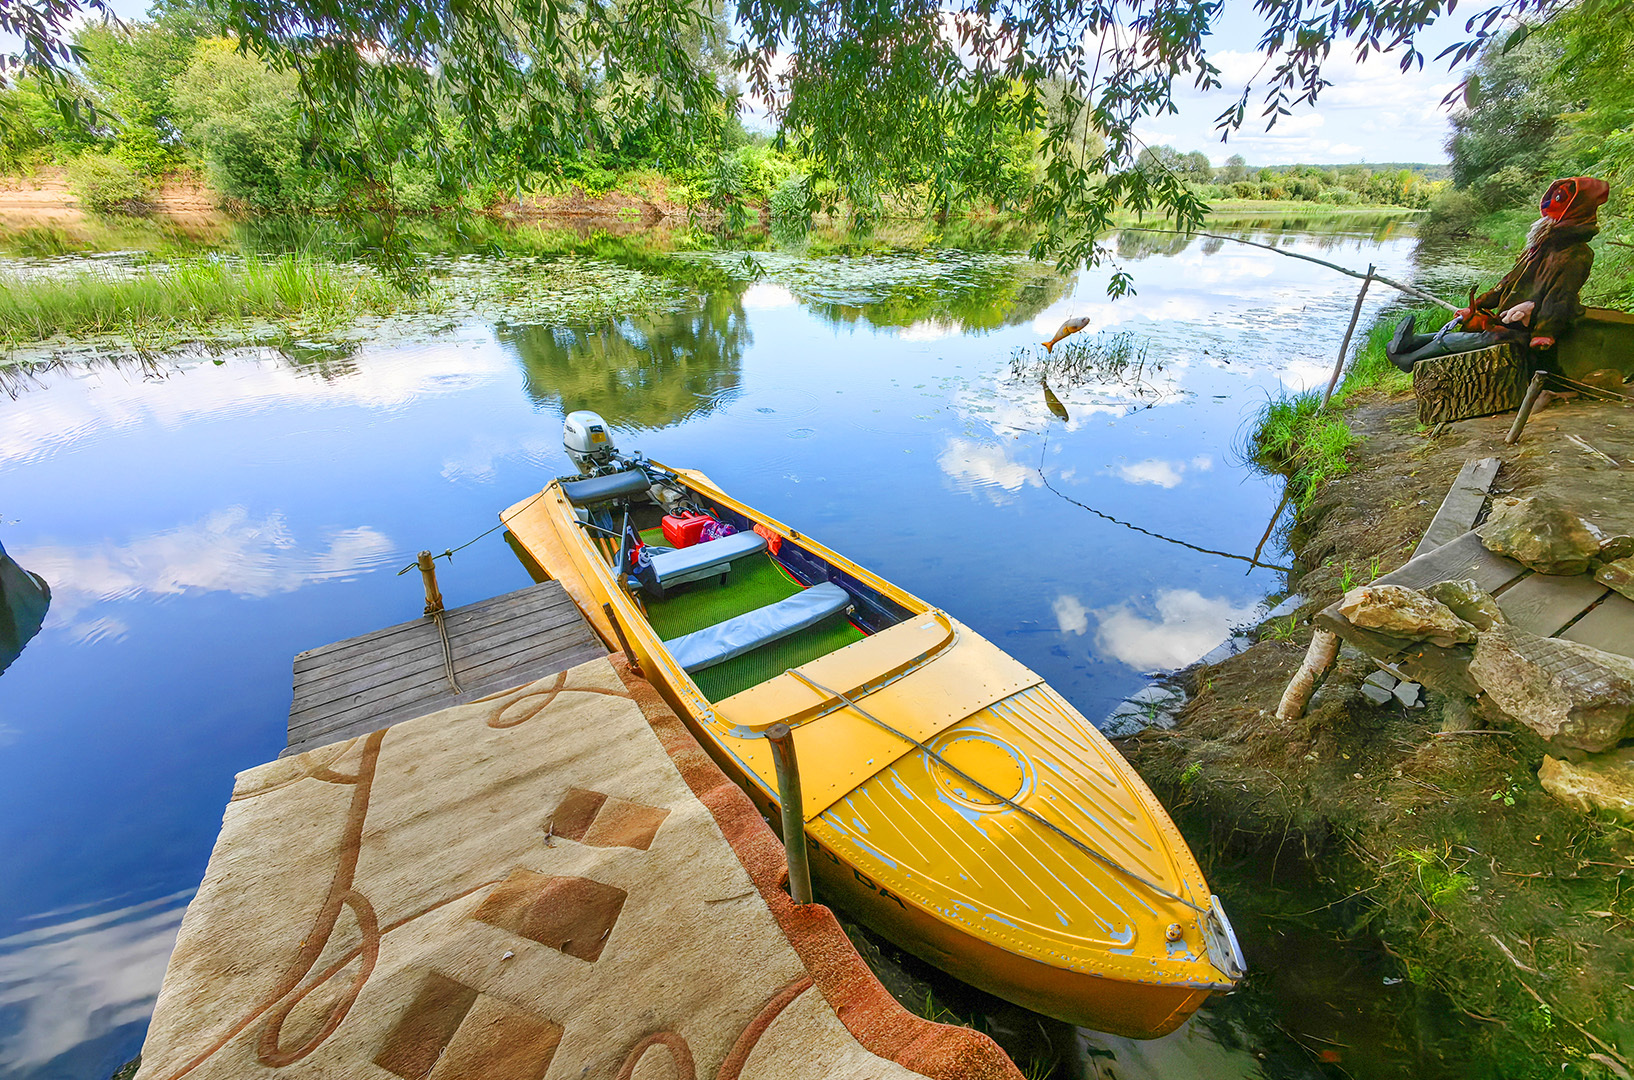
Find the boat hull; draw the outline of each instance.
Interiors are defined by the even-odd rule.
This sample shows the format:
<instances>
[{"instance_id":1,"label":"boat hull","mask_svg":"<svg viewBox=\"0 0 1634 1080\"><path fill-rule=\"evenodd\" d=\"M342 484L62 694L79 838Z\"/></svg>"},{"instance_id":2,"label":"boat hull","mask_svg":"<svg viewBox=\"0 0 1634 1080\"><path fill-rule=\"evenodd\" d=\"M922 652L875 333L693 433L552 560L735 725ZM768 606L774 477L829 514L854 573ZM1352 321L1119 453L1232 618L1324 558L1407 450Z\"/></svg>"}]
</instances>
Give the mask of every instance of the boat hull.
<instances>
[{"instance_id":1,"label":"boat hull","mask_svg":"<svg viewBox=\"0 0 1634 1080\"><path fill-rule=\"evenodd\" d=\"M967 983L1022 1006L1067 1022L1130 1038L1156 1038L1176 1029L1214 990L1229 989L1233 981L1197 955L1195 977L1176 977L1172 966L1163 973L1154 965L1149 979L1128 959L1102 955L1032 957L985 936L950 914L946 899L925 888L931 873L915 877L892 859L864 857L865 844L840 821L838 802L825 811L813 810L808 786L806 836L819 895L902 948ZM502 513L516 541L554 578L561 581L612 650L625 650L727 776L745 790L774 827L781 817L771 775L746 747L765 745L722 737L724 719L677 666L632 602L615 584L597 552L572 524L572 509L549 488ZM1023 676L1013 688L1043 687L1036 677L982 638L944 618L951 643L956 637L961 657L945 661L961 669L994 654ZM890 591L889 598L923 614L929 608L762 514L755 519L836 561L836 567ZM1162 818L1164 845L1185 847L1150 794L1130 772L1142 809ZM1068 713L1126 771L1128 767L1092 728L1050 691L1059 714ZM1186 892L1205 887L1187 852ZM1187 924L1186 942L1201 954L1201 923ZM896 779L898 766L882 760L878 776ZM995 683L994 667L990 662L977 682ZM999 690L991 706L1003 706L1012 690ZM682 473L689 484L708 484L699 473ZM751 694L719 702L723 710ZM710 496L727 497L709 484ZM1191 918L1188 911L1162 918Z\"/></svg>"}]
</instances>

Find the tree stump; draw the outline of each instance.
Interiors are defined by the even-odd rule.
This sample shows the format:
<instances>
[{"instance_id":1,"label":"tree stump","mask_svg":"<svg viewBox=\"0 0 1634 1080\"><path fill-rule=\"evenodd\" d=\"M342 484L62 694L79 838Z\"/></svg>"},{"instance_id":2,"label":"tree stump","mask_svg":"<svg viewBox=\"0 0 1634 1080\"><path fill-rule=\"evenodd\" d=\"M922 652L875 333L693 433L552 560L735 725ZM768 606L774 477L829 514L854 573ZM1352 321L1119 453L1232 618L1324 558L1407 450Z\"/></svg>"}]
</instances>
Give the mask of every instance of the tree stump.
<instances>
[{"instance_id":1,"label":"tree stump","mask_svg":"<svg viewBox=\"0 0 1634 1080\"><path fill-rule=\"evenodd\" d=\"M1507 412L1517 409L1526 390L1527 372L1523 352L1509 342L1478 350L1421 360L1413 368L1413 388L1418 402L1420 423L1427 425Z\"/></svg>"}]
</instances>

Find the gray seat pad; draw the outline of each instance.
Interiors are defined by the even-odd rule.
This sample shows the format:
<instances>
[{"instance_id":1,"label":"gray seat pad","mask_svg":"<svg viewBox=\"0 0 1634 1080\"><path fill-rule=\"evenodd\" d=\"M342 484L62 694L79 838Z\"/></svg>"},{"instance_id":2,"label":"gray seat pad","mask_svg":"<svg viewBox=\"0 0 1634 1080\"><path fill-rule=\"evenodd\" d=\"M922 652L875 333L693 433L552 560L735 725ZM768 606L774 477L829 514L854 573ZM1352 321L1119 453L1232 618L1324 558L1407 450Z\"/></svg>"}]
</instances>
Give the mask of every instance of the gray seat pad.
<instances>
[{"instance_id":1,"label":"gray seat pad","mask_svg":"<svg viewBox=\"0 0 1634 1080\"><path fill-rule=\"evenodd\" d=\"M765 539L754 532L741 532L733 535L658 554L652 557L650 564L653 575L660 586L669 586L709 576L730 561L761 551L765 546Z\"/></svg>"},{"instance_id":2,"label":"gray seat pad","mask_svg":"<svg viewBox=\"0 0 1634 1080\"><path fill-rule=\"evenodd\" d=\"M562 493L575 507L585 507L620 499L627 499L647 492L650 482L644 473L636 468L605 476L564 482L560 485Z\"/></svg>"},{"instance_id":3,"label":"gray seat pad","mask_svg":"<svg viewBox=\"0 0 1634 1080\"><path fill-rule=\"evenodd\" d=\"M849 594L838 585L825 581L779 602L737 616L717 624L665 642L666 647L679 665L689 672L705 669L804 629L846 609L852 603Z\"/></svg>"}]
</instances>

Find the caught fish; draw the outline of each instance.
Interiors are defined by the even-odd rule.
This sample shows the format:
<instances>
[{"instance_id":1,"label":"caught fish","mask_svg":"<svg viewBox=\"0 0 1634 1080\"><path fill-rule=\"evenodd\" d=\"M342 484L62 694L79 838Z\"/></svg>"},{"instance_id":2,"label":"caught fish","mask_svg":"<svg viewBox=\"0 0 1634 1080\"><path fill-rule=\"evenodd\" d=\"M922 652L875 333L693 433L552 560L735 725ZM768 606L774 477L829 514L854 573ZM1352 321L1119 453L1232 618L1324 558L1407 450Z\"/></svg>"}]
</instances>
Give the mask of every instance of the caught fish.
<instances>
[{"instance_id":1,"label":"caught fish","mask_svg":"<svg viewBox=\"0 0 1634 1080\"><path fill-rule=\"evenodd\" d=\"M1071 318L1063 322L1053 338L1043 343L1047 351L1053 352L1053 346L1065 338L1084 329L1090 322L1089 316Z\"/></svg>"}]
</instances>

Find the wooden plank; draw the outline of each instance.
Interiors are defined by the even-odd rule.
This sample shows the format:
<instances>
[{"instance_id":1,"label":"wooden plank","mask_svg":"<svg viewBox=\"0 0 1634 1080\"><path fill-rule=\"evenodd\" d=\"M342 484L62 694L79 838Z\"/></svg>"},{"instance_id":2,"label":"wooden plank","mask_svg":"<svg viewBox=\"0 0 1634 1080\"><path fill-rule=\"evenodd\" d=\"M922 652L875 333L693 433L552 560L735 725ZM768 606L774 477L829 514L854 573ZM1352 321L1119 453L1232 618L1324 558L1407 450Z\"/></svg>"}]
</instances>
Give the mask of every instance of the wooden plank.
<instances>
[{"instance_id":1,"label":"wooden plank","mask_svg":"<svg viewBox=\"0 0 1634 1080\"><path fill-rule=\"evenodd\" d=\"M428 619L422 623L424 631L411 644L406 634L390 640L404 643L396 648L387 647L353 655L337 663L296 671L297 701L301 700L303 687L324 684L361 682L399 666L418 663L428 657L440 666L442 662L441 642L433 621ZM453 619L446 619L456 661L491 645L502 644L516 638L576 624L582 621L576 609L570 604L538 610L496 622L461 626Z\"/></svg>"},{"instance_id":2,"label":"wooden plank","mask_svg":"<svg viewBox=\"0 0 1634 1080\"><path fill-rule=\"evenodd\" d=\"M470 687L458 698L451 694L426 699L389 712L354 716L331 724L308 728L291 736L289 744L280 756L288 756L387 727L395 723L455 705L468 703L510 687L523 685L606 655L605 646L597 639L593 645L553 654L546 660L534 666L507 672L505 678Z\"/></svg>"},{"instance_id":3,"label":"wooden plank","mask_svg":"<svg viewBox=\"0 0 1634 1080\"><path fill-rule=\"evenodd\" d=\"M1490 457L1467 460L1454 480L1443 502L1414 552L1414 558L1440 547L1457 538L1474 527L1500 465L1500 458Z\"/></svg>"},{"instance_id":4,"label":"wooden plank","mask_svg":"<svg viewBox=\"0 0 1634 1080\"><path fill-rule=\"evenodd\" d=\"M440 647L433 663L418 666L403 672L388 672L379 679L358 684L346 684L329 691L321 686L310 689L306 702L291 711L291 729L360 709L393 710L408 702L448 692ZM455 664L456 677L463 688L487 680L511 667L531 663L533 658L580 647L589 642L601 644L581 619L578 624L554 629L549 633L506 643L491 651L480 651Z\"/></svg>"},{"instance_id":5,"label":"wooden plank","mask_svg":"<svg viewBox=\"0 0 1634 1080\"><path fill-rule=\"evenodd\" d=\"M572 600L557 582L547 582L446 612L445 621L479 621L498 611L510 611L518 614L547 607L572 606ZM389 639L427 624L424 616L351 639L347 639L297 654L293 665L297 671L333 663L348 656L373 651L373 647L391 648L396 646Z\"/></svg>"},{"instance_id":6,"label":"wooden plank","mask_svg":"<svg viewBox=\"0 0 1634 1080\"><path fill-rule=\"evenodd\" d=\"M1315 615L1313 623L1332 632L1375 658L1391 664L1415 682L1442 693L1459 693L1472 696L1480 691L1467 672L1472 653L1470 646L1444 648L1421 642L1406 641L1354 626L1339 613L1335 604Z\"/></svg>"},{"instance_id":7,"label":"wooden plank","mask_svg":"<svg viewBox=\"0 0 1634 1080\"><path fill-rule=\"evenodd\" d=\"M1377 579L1373 584L1397 584L1418 590L1443 580L1473 579L1481 589L1494 593L1526 571L1518 562L1488 551L1481 545L1479 536L1472 530L1427 553L1416 557L1396 570Z\"/></svg>"},{"instance_id":8,"label":"wooden plank","mask_svg":"<svg viewBox=\"0 0 1634 1080\"><path fill-rule=\"evenodd\" d=\"M1608 592L1607 588L1586 575L1567 576L1531 574L1497 595L1497 603L1512 624L1521 629L1542 637L1553 636Z\"/></svg>"},{"instance_id":9,"label":"wooden plank","mask_svg":"<svg viewBox=\"0 0 1634 1080\"><path fill-rule=\"evenodd\" d=\"M1612 592L1596 607L1560 634L1561 638L1625 656L1634 657L1634 601Z\"/></svg>"}]
</instances>

